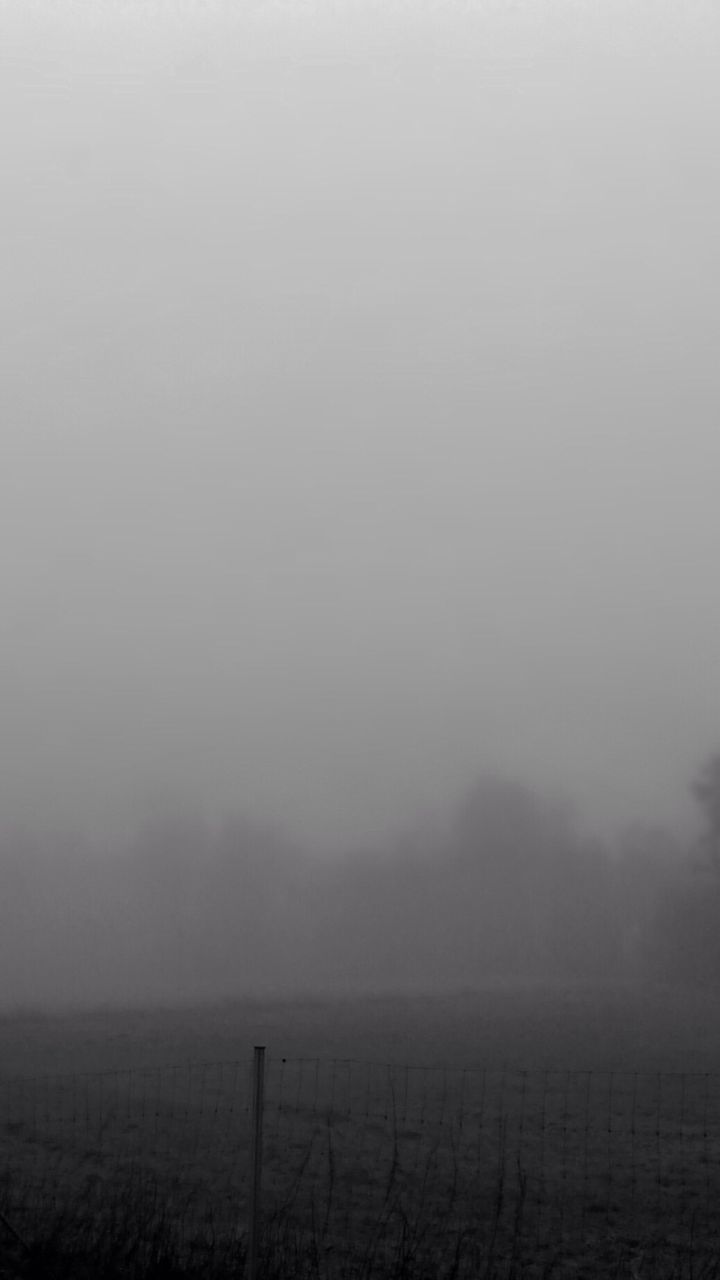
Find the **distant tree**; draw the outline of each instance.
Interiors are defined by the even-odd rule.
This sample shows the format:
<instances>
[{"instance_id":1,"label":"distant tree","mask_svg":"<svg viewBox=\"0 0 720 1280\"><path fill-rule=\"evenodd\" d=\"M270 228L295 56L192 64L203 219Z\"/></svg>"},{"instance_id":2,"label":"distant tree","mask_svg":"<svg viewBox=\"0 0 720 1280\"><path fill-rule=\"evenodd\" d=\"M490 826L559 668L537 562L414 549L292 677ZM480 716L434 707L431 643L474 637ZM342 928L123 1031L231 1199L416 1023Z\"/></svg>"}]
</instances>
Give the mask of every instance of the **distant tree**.
<instances>
[{"instance_id":1,"label":"distant tree","mask_svg":"<svg viewBox=\"0 0 720 1280\"><path fill-rule=\"evenodd\" d=\"M666 981L716 989L720 988L720 935L717 924L720 907L720 751L716 751L703 763L689 788L702 814L702 830L694 851L701 852L706 865L713 874L710 884L707 877L693 874L699 869L693 857L678 857L673 873L671 859L666 859L665 877L657 880L652 910L645 922L643 960L647 975Z\"/></svg>"},{"instance_id":2,"label":"distant tree","mask_svg":"<svg viewBox=\"0 0 720 1280\"><path fill-rule=\"evenodd\" d=\"M700 841L715 871L720 875L720 751L715 753L706 761L692 785L692 793L702 810L704 821L704 831Z\"/></svg>"}]
</instances>

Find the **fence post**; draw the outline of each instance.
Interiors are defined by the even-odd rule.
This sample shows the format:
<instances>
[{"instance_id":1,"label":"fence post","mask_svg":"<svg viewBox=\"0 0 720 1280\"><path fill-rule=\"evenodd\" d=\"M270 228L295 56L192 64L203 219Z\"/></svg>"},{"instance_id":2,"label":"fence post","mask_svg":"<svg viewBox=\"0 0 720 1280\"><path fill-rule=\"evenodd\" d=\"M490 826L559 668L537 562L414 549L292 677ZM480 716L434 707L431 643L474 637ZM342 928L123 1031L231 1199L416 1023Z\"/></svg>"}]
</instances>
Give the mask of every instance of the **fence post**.
<instances>
[{"instance_id":1,"label":"fence post","mask_svg":"<svg viewBox=\"0 0 720 1280\"><path fill-rule=\"evenodd\" d=\"M250 1166L250 1211L248 1233L247 1272L248 1280L258 1280L257 1260L260 1229L261 1199L262 1150L265 1050L265 1046L255 1046L253 1061Z\"/></svg>"}]
</instances>

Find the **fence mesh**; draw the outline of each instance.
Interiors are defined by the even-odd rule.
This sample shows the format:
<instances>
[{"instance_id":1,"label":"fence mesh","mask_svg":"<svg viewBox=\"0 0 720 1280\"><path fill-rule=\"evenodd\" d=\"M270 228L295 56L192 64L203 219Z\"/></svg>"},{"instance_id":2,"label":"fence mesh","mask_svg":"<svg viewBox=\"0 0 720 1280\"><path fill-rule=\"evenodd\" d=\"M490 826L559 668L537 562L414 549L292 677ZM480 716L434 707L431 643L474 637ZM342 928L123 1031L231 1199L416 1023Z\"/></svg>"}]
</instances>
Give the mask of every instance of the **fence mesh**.
<instances>
[{"instance_id":1,"label":"fence mesh","mask_svg":"<svg viewBox=\"0 0 720 1280\"><path fill-rule=\"evenodd\" d=\"M136 1223L150 1241L156 1238L160 1223L172 1229L186 1252L196 1241L232 1237L244 1222L247 1197L250 1091L250 1068L247 1062L199 1063L151 1070L125 1070L65 1076L5 1079L0 1084L0 1202L4 1216L22 1237L32 1237L39 1220L47 1221L49 1215L87 1227L96 1236L121 1221Z\"/></svg>"},{"instance_id":2,"label":"fence mesh","mask_svg":"<svg viewBox=\"0 0 720 1280\"><path fill-rule=\"evenodd\" d=\"M666 1245L683 1253L700 1239L710 1248L716 1242L720 1185L720 1079L712 1075L420 1068L361 1062L284 1059L270 1061L267 1082L267 1208L291 1217L325 1249L365 1255L370 1248L395 1250L404 1236L419 1245L428 1259L441 1258L450 1241L462 1241L463 1256L477 1264L488 1257L547 1257L557 1246L594 1256L607 1245Z\"/></svg>"},{"instance_id":3,"label":"fence mesh","mask_svg":"<svg viewBox=\"0 0 720 1280\"><path fill-rule=\"evenodd\" d=\"M279 1249L320 1274L379 1271L404 1250L436 1273L454 1249L455 1274L474 1274L491 1259L546 1259L560 1252L576 1266L610 1247L720 1250L720 1076L705 1074L419 1067L362 1061L294 1058L270 1054L266 1059L263 1146L263 1223L261 1255L267 1264ZM0 1080L0 1172L2 1213L21 1235L50 1210L75 1222L84 1215L98 1232L120 1203L131 1204L150 1235L162 1221L188 1251L195 1241L242 1241L248 1225L252 1063L248 1060L65 1076Z\"/></svg>"}]
</instances>

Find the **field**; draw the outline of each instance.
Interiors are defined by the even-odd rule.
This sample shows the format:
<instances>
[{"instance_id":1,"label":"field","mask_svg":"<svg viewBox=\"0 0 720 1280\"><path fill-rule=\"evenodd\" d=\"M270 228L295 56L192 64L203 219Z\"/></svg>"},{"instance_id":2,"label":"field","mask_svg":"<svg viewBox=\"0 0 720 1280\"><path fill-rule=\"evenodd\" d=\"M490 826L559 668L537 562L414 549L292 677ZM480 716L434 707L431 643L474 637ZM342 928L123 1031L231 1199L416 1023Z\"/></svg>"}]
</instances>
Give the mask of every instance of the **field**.
<instances>
[{"instance_id":1,"label":"field","mask_svg":"<svg viewBox=\"0 0 720 1280\"><path fill-rule=\"evenodd\" d=\"M19 1011L0 1020L0 1091L5 1251L20 1275L50 1258L57 1274L80 1274L78 1257L94 1257L93 1274L123 1275L180 1274L239 1275L243 1268L248 1205L251 1058L253 1044L267 1045L264 1124L262 1264L266 1275L445 1275L711 1275L720 1252L720 1011L710 995L669 990L497 985L471 993L429 997L247 1001L197 1009L111 1010L50 1016Z\"/></svg>"}]
</instances>

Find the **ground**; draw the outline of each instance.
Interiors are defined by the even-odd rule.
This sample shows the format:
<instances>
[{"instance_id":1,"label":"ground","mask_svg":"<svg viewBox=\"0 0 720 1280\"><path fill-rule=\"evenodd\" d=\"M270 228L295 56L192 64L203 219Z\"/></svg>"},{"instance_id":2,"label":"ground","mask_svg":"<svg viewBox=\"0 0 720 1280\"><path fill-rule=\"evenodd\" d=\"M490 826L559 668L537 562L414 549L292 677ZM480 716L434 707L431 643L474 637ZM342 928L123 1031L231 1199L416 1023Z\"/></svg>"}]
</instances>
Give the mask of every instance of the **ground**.
<instances>
[{"instance_id":1,"label":"ground","mask_svg":"<svg viewBox=\"0 0 720 1280\"><path fill-rule=\"evenodd\" d=\"M101 1010L50 1015L18 1010L0 1017L0 1075L166 1066L186 1062L247 1058L254 1043L264 1043L272 1054L326 1058L351 1057L416 1065L496 1066L506 1063L530 1069L537 1068L699 1072L720 1070L720 993L637 986L616 987L494 983L471 992L428 996L344 997L246 1000L196 1008Z\"/></svg>"},{"instance_id":2,"label":"ground","mask_svg":"<svg viewBox=\"0 0 720 1280\"><path fill-rule=\"evenodd\" d=\"M25 1201L58 1202L58 1187L99 1214L121 1186L132 1186L132 1204L165 1205L164 1230L174 1214L217 1239L247 1219L252 1046L267 1046L263 1203L271 1235L292 1223L292 1240L336 1258L342 1248L397 1250L399 1240L432 1258L450 1230L476 1260L490 1249L505 1261L564 1259L577 1269L583 1248L597 1258L622 1249L636 1271L650 1248L716 1249L714 1207L720 1198L720 1008L711 994L674 989L494 983L472 992L445 995L243 1000L198 1008L9 1014L0 1020L0 1069L7 1193L4 1203L15 1223L29 1222Z\"/></svg>"}]
</instances>

